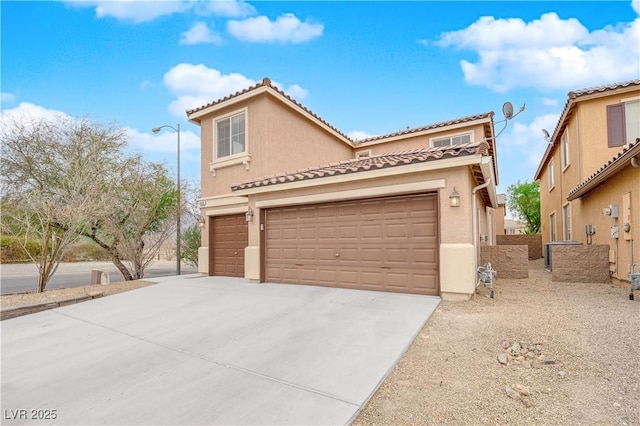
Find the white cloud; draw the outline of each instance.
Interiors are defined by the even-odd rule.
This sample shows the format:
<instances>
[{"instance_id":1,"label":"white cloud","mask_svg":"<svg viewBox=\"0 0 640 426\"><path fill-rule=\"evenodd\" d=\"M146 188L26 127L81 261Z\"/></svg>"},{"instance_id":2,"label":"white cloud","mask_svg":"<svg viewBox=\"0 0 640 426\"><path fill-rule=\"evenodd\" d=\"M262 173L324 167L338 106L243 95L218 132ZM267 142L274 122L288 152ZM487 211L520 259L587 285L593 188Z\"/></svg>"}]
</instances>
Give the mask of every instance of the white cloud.
<instances>
[{"instance_id":1,"label":"white cloud","mask_svg":"<svg viewBox=\"0 0 640 426\"><path fill-rule=\"evenodd\" d=\"M178 117L184 117L185 110L195 108L219 99L254 85L258 82L239 73L222 74L219 70L208 67L202 64L181 63L173 67L164 75L163 80L169 91L177 97L169 106L169 112ZM291 96L300 99L308 95L308 91L296 84L292 84L285 91ZM279 83L273 82L273 86L284 87Z\"/></svg>"},{"instance_id":2,"label":"white cloud","mask_svg":"<svg viewBox=\"0 0 640 426\"><path fill-rule=\"evenodd\" d=\"M180 39L180 44L191 45L202 43L220 44L222 43L222 39L219 34L212 32L205 22L197 22L187 31L182 33Z\"/></svg>"},{"instance_id":3,"label":"white cloud","mask_svg":"<svg viewBox=\"0 0 640 426\"><path fill-rule=\"evenodd\" d=\"M214 15L224 17L245 17L256 13L255 8L244 1L226 0L171 0L167 1L157 0L68 0L67 3L75 6L95 8L96 17L101 18L110 17L135 23L139 23L151 21L163 16L186 12L192 10L201 15Z\"/></svg>"},{"instance_id":4,"label":"white cloud","mask_svg":"<svg viewBox=\"0 0 640 426\"><path fill-rule=\"evenodd\" d=\"M307 97L309 92L307 90L296 84L291 85L287 88L283 87L283 85L276 81L272 81L272 85L278 88L283 91L290 96L297 99L301 100Z\"/></svg>"},{"instance_id":5,"label":"white cloud","mask_svg":"<svg viewBox=\"0 0 640 426\"><path fill-rule=\"evenodd\" d=\"M531 87L568 90L637 78L639 70L638 59L640 52L640 19L614 27L610 26L591 32L574 18L562 19L555 13L546 13L538 19L526 22L519 18L501 19L482 17L465 29L443 33L437 44L444 47L452 46L457 48L475 51L479 57L477 61L462 60L460 64L468 84L486 86L498 92L503 92L516 87Z\"/></svg>"},{"instance_id":6,"label":"white cloud","mask_svg":"<svg viewBox=\"0 0 640 426\"><path fill-rule=\"evenodd\" d=\"M526 176L525 180L532 181L540 161L548 144L541 129L546 129L552 134L559 118L559 114L546 114L534 118L530 123L526 124L521 121L512 122L507 130L497 139L498 165L500 177L500 191L505 192L507 186ZM508 167L509 164L517 164L519 167Z\"/></svg>"},{"instance_id":7,"label":"white cloud","mask_svg":"<svg viewBox=\"0 0 640 426\"><path fill-rule=\"evenodd\" d=\"M274 42L282 42L301 43L322 35L324 27L322 23L314 23L308 19L302 22L293 14L288 13L280 16L274 21L270 21L266 16L260 16L246 19L240 21L236 20L232 20L227 23L227 30L235 37L243 41L263 43Z\"/></svg>"},{"instance_id":8,"label":"white cloud","mask_svg":"<svg viewBox=\"0 0 640 426\"><path fill-rule=\"evenodd\" d=\"M170 129L161 132L157 134L148 133L144 133L126 126L125 131L129 140L129 148L136 151L163 153L175 153L177 148L177 136L175 132ZM180 137L180 152L184 153L188 151L200 151L200 136L190 131L181 130Z\"/></svg>"},{"instance_id":9,"label":"white cloud","mask_svg":"<svg viewBox=\"0 0 640 426\"><path fill-rule=\"evenodd\" d=\"M636 13L637 14L640 16L640 0L633 0L632 3L632 7Z\"/></svg>"},{"instance_id":10,"label":"white cloud","mask_svg":"<svg viewBox=\"0 0 640 426\"><path fill-rule=\"evenodd\" d=\"M257 12L253 6L243 1L227 0L212 0L208 1L198 2L196 8L197 13L205 15L210 14L223 17L243 17L252 15Z\"/></svg>"},{"instance_id":11,"label":"white cloud","mask_svg":"<svg viewBox=\"0 0 640 426\"><path fill-rule=\"evenodd\" d=\"M10 109L4 109L0 112L1 120L9 119L34 121L45 120L51 121L60 118L69 118L69 116L63 112L58 110L48 109L44 107L27 102L21 102L17 107Z\"/></svg>"},{"instance_id":12,"label":"white cloud","mask_svg":"<svg viewBox=\"0 0 640 426\"><path fill-rule=\"evenodd\" d=\"M352 140L357 141L366 139L377 136L377 135L372 134L362 131L358 130L354 130L347 133L347 136Z\"/></svg>"},{"instance_id":13,"label":"white cloud","mask_svg":"<svg viewBox=\"0 0 640 426\"><path fill-rule=\"evenodd\" d=\"M10 93L6 92L0 92L0 100L1 104L7 104L7 103L11 104L15 102L17 98L16 97L16 96Z\"/></svg>"},{"instance_id":14,"label":"white cloud","mask_svg":"<svg viewBox=\"0 0 640 426\"><path fill-rule=\"evenodd\" d=\"M138 23L151 21L159 17L187 11L193 6L190 2L178 1L137 0L96 1L73 0L67 2L75 6L95 8L97 18L112 17L121 20L130 21L134 23Z\"/></svg>"}]
</instances>

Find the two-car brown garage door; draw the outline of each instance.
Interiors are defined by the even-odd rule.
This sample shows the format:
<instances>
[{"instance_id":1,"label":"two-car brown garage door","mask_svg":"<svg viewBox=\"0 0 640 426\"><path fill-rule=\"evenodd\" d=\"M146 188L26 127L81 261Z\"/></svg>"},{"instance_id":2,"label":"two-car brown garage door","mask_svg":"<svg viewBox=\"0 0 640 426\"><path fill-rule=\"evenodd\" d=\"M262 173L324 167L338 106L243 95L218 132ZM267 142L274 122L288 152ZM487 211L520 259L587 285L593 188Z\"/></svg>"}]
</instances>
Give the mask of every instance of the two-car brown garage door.
<instances>
[{"instance_id":1,"label":"two-car brown garage door","mask_svg":"<svg viewBox=\"0 0 640 426\"><path fill-rule=\"evenodd\" d=\"M311 284L338 287L438 295L438 229L437 196L433 194L415 195L277 208L266 210L266 252L265 277L268 282Z\"/></svg>"}]
</instances>

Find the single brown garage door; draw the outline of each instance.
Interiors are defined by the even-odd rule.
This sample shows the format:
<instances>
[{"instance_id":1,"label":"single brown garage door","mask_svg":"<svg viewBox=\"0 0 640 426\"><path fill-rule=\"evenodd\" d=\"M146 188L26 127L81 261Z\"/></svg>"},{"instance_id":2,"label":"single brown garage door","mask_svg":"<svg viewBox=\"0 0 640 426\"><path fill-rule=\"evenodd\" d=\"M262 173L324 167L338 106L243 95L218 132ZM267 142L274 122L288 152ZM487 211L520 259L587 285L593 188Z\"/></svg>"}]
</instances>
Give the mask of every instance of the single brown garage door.
<instances>
[{"instance_id":1,"label":"single brown garage door","mask_svg":"<svg viewBox=\"0 0 640 426\"><path fill-rule=\"evenodd\" d=\"M243 213L237 215L215 216L210 218L209 237L209 244L210 248L209 253L209 275L223 276L244 277L244 253L248 243L248 226Z\"/></svg>"},{"instance_id":2,"label":"single brown garage door","mask_svg":"<svg viewBox=\"0 0 640 426\"><path fill-rule=\"evenodd\" d=\"M439 295L438 264L438 229L437 196L433 194L423 194L311 205L276 208L266 211L266 252L265 279L270 282L312 284L326 286L435 295Z\"/></svg>"}]
</instances>

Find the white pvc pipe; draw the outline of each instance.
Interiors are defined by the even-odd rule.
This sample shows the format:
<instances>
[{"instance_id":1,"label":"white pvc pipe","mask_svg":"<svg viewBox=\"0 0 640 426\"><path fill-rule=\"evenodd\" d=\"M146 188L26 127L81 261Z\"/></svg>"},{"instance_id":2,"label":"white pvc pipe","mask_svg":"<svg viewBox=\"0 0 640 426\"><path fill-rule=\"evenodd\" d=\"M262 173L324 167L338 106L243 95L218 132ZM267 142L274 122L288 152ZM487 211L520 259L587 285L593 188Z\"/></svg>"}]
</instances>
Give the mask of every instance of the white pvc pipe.
<instances>
[{"instance_id":1,"label":"white pvc pipe","mask_svg":"<svg viewBox=\"0 0 640 426\"><path fill-rule=\"evenodd\" d=\"M475 263L474 274L477 270L479 259L479 254L478 231L478 222L477 209L476 192L489 186L491 182L491 178L488 178L486 182L477 186L473 188L472 193L472 218L473 238L475 254Z\"/></svg>"}]
</instances>

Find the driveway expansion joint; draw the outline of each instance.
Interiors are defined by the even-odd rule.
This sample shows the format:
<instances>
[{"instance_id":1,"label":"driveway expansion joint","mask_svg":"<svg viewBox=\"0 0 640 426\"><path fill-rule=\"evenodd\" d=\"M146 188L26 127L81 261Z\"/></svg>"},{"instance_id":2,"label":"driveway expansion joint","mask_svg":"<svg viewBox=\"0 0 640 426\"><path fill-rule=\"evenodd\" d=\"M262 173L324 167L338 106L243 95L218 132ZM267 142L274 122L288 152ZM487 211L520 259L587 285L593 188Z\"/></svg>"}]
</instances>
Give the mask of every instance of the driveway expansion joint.
<instances>
[{"instance_id":1,"label":"driveway expansion joint","mask_svg":"<svg viewBox=\"0 0 640 426\"><path fill-rule=\"evenodd\" d=\"M57 310L51 310L56 314L119 334L137 340L175 352L181 353L191 357L199 359L216 365L234 370L284 385L293 388L318 395L357 407L362 406L359 403L345 399L336 395L330 394L317 389L310 388L267 375L235 365L217 360L200 353L190 351L173 346L157 342L110 327L96 323L61 312Z\"/></svg>"}]
</instances>

